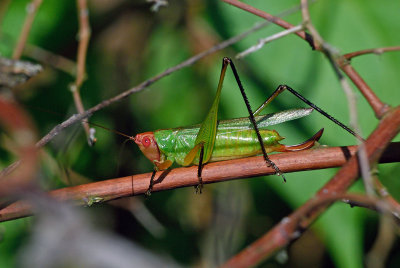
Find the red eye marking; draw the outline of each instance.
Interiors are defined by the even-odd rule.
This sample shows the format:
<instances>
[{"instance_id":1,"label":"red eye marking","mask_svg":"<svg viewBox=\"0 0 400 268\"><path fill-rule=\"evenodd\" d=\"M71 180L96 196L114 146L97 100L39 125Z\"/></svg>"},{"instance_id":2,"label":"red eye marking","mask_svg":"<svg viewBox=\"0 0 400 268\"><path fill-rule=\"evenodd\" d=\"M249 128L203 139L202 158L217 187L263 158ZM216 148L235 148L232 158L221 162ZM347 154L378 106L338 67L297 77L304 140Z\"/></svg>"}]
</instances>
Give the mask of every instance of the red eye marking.
<instances>
[{"instance_id":1,"label":"red eye marking","mask_svg":"<svg viewBox=\"0 0 400 268\"><path fill-rule=\"evenodd\" d=\"M148 137L144 137L142 141L143 146L147 147L150 146L151 142L151 139Z\"/></svg>"}]
</instances>

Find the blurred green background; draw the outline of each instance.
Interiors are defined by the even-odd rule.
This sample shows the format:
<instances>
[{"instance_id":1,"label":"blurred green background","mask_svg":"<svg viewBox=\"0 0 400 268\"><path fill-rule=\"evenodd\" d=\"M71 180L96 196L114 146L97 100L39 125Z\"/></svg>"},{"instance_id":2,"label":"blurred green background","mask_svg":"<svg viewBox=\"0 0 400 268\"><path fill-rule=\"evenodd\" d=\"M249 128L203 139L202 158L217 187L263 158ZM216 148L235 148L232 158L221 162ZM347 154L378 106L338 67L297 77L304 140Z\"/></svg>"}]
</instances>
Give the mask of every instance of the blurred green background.
<instances>
[{"instance_id":1,"label":"blurred green background","mask_svg":"<svg viewBox=\"0 0 400 268\"><path fill-rule=\"evenodd\" d=\"M286 174L288 182L283 185L281 177L273 176L206 185L204 194L195 196L193 188L185 188L153 194L150 198L136 197L117 204L102 204L82 211L96 228L119 235L160 256L170 259L184 266L217 266L265 233L293 210L310 198L338 169L331 169ZM87 78L80 91L86 109L118 94L202 51L221 41L243 32L262 19L219 1L169 1L169 5L156 12L150 10L151 5L143 1L120 0L116 1L91 0L89 6L92 33L87 58ZM89 121L132 135L151 130L189 125L201 122L210 107L218 81L222 57L231 57L253 45L260 39L280 31L279 27L270 25L226 49L205 58L193 65L170 75L145 90L94 114ZM271 43L249 56L235 63L254 109L280 84L288 84L347 125L349 121L347 100L331 67L322 53L312 51L306 42L295 36L288 36ZM97 130L98 143L90 149L81 127L77 125L66 130L45 147L39 176L44 188L51 189L68 185L112 178L152 171L152 165L130 141L123 146L124 138L101 129ZM379 216L373 212L336 203L303 236L274 258L263 263L261 267L362 267L366 253L370 250L376 236ZM337 0L333 1L317 1L310 6L311 19L323 38L342 53L400 44L399 21L400 1ZM32 117L42 137L52 128L76 112L69 88L75 77L42 61L44 72L16 90L16 97ZM77 53L77 10L75 1L54 1L44 1L33 24L24 58L34 61L38 59L39 48L74 61ZM352 64L383 102L396 107L400 99L400 52L393 52L380 55L366 55L352 59ZM322 127L326 129L320 143L329 146L353 145L355 139L319 114L314 113L309 117L280 125L275 128L285 139L285 144L296 144L307 139ZM0 224L0 268L17 266L23 248L28 246L36 223L35 217ZM0 54L10 58L25 19L28 1L2 1ZM246 116L246 110L230 70L225 80L220 106L220 119ZM358 116L363 135L368 136L378 123L365 100L356 89ZM398 175L400 168L398 164L379 165L379 177L394 197L400 198ZM256 7L274 15L300 4L293 0L269 1L247 1ZM270 105L268 112L306 106L290 94L285 92ZM387 267L398 267L400 246L397 241L388 258ZM301 15L299 11L283 18L296 25L301 22ZM14 159L3 152L0 167L4 168ZM364 191L360 180L350 190L357 192ZM140 219L140 211L148 213L155 219ZM126 210L138 203L141 209Z\"/></svg>"}]
</instances>

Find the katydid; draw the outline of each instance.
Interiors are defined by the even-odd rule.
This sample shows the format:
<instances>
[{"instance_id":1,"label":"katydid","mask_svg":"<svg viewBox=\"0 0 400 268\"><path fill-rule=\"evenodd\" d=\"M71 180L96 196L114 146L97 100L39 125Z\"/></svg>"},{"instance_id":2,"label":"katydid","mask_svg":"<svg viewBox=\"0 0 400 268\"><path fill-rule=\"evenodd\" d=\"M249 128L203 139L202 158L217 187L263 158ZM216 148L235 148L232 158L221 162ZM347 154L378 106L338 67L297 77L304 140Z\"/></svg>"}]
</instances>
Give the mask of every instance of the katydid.
<instances>
[{"instance_id":1,"label":"katydid","mask_svg":"<svg viewBox=\"0 0 400 268\"><path fill-rule=\"evenodd\" d=\"M144 154L155 166L146 195L150 195L154 182L154 177L157 170L166 170L175 162L183 166L198 165L198 175L199 183L195 191L201 193L202 185L202 168L204 163L251 156L262 154L267 164L275 169L277 175L281 175L286 182L285 177L276 165L268 158L267 153L272 152L282 152L302 150L311 148L322 135L323 129L317 132L313 137L301 144L292 146L286 146L278 143L283 139L276 131L263 129L269 124L262 124L264 116L257 116L273 99L286 89L313 108L308 110L301 109L285 112L271 116L275 118L286 118L280 122L291 120L308 115L314 109L318 111L356 137L362 139L349 128L306 99L293 89L285 85L279 86L269 98L253 113L234 65L231 59L224 57L220 77L215 98L207 116L200 126L162 130L137 134L134 140ZM246 105L250 117L218 122L217 118L219 102L224 78L228 65L230 65ZM237 123L236 127L233 122Z\"/></svg>"},{"instance_id":2,"label":"katydid","mask_svg":"<svg viewBox=\"0 0 400 268\"><path fill-rule=\"evenodd\" d=\"M201 155L199 154L193 158L191 163L185 162L187 155L194 148L196 138L201 125L196 125L191 127L157 130L153 132L146 132L138 134L133 138L143 153L155 166L155 171L168 169L175 162L181 166L200 165ZM248 117L221 121L218 121L216 135L212 154L208 162L212 162L240 158L258 155L262 153L257 136ZM266 127L309 115L313 110L311 107L306 109L296 109L263 116L256 116L255 119L267 153L274 152L286 152L297 151L311 148L319 139L323 132L323 128L312 137L308 140L300 144L288 146L279 143L283 138L274 130L265 130ZM146 195L150 195L154 182L154 171ZM199 174L199 188L202 185L201 174Z\"/></svg>"}]
</instances>

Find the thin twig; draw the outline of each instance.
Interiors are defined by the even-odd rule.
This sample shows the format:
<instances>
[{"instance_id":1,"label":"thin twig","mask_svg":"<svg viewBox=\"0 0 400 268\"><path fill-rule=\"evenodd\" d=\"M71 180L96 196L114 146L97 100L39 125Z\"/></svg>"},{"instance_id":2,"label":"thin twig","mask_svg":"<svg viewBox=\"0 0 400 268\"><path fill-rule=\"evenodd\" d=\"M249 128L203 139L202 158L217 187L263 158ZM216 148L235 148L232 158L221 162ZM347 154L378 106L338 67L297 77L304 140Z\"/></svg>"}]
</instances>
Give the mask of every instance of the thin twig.
<instances>
[{"instance_id":1,"label":"thin twig","mask_svg":"<svg viewBox=\"0 0 400 268\"><path fill-rule=\"evenodd\" d=\"M400 51L400 46L395 46L391 47L385 47L381 48L367 49L354 52L348 53L342 56L347 60L350 60L355 57L368 54L375 54L379 55L385 53L385 52Z\"/></svg>"},{"instance_id":2,"label":"thin twig","mask_svg":"<svg viewBox=\"0 0 400 268\"><path fill-rule=\"evenodd\" d=\"M377 194L389 204L390 204L390 206L394 207L398 210L400 211L400 203L395 199L393 197L380 181L379 181L377 177L376 177L374 181L374 183L376 190ZM400 217L400 214L397 216Z\"/></svg>"},{"instance_id":3,"label":"thin twig","mask_svg":"<svg viewBox=\"0 0 400 268\"><path fill-rule=\"evenodd\" d=\"M369 86L358 73L350 64L343 63L339 66L344 72L352 81L357 87L368 102L371 107L374 111L375 115L378 119L381 119L389 109L390 108L388 104L383 103Z\"/></svg>"},{"instance_id":4,"label":"thin twig","mask_svg":"<svg viewBox=\"0 0 400 268\"><path fill-rule=\"evenodd\" d=\"M400 50L400 46L396 46L394 47L390 47L371 49L362 50L346 54L342 57L346 60L341 60L339 63L341 68L346 74L360 90L369 103L376 114L377 118L381 118L390 107L386 104L382 103L373 91L369 87L367 84L353 68L348 62L354 57L371 53L380 54L391 51L396 51Z\"/></svg>"},{"instance_id":5,"label":"thin twig","mask_svg":"<svg viewBox=\"0 0 400 268\"><path fill-rule=\"evenodd\" d=\"M267 43L276 40L292 33L295 33L303 30L303 25L297 25L292 28L282 31L266 38L262 39L259 40L257 45L255 45L236 55L235 59L240 59L260 49Z\"/></svg>"},{"instance_id":6,"label":"thin twig","mask_svg":"<svg viewBox=\"0 0 400 268\"><path fill-rule=\"evenodd\" d=\"M393 245L396 240L395 224L392 218L387 215L381 215L379 225L378 233L374 243L371 249L367 254L365 259L365 267L370 268L382 268L386 267L385 263L392 249Z\"/></svg>"},{"instance_id":7,"label":"thin twig","mask_svg":"<svg viewBox=\"0 0 400 268\"><path fill-rule=\"evenodd\" d=\"M54 68L62 71L74 77L75 77L77 72L76 67L77 67L75 62L67 58L49 51L37 46L29 44L26 44L23 55L35 60L41 63L49 65Z\"/></svg>"},{"instance_id":8,"label":"thin twig","mask_svg":"<svg viewBox=\"0 0 400 268\"><path fill-rule=\"evenodd\" d=\"M97 202L102 202L133 195L139 195L146 192L150 181L151 173L146 173L91 183L78 186L64 188L56 190L50 192L50 195L61 201L70 200L79 205L85 205L92 204L94 199ZM355 153L357 149L356 145L347 147L333 147L313 149L296 152L275 154L270 156L271 160L275 162L283 172L288 173L303 170L310 170L337 167L346 163L349 157ZM275 175L275 170L271 167L266 166L262 156L210 163L204 166L202 173L203 180L205 184L218 182L242 178L246 178L267 175ZM183 168L178 168L167 171L157 172L153 192L174 189L180 187L194 186L198 184L197 166ZM18 201L1 210L0 211L0 221L4 221L27 216L32 214L32 209L30 205L23 201ZM381 163L400 161L400 143L392 143L386 150L380 159Z\"/></svg>"},{"instance_id":9,"label":"thin twig","mask_svg":"<svg viewBox=\"0 0 400 268\"><path fill-rule=\"evenodd\" d=\"M235 0L222 0L222 1L237 7L248 12L265 19L283 28L288 29L292 28L295 26L280 18L267 13L260 10L242 2ZM301 38L308 41L310 45L313 49L317 49L314 44L313 40L309 39L312 38L304 31L300 31L295 33Z\"/></svg>"},{"instance_id":10,"label":"thin twig","mask_svg":"<svg viewBox=\"0 0 400 268\"><path fill-rule=\"evenodd\" d=\"M314 200L331 194L342 194L354 183L359 174L359 170L357 156L352 156L349 160L324 187L319 190L317 194L289 216L284 219L267 233L238 254L225 263L223 267L246 267L253 266L270 256L287 245L301 234L305 230L326 210L329 205L323 206L304 215L304 211L309 211L308 207L314 204ZM368 158L371 163L375 163L378 159L386 146L396 135L400 130L400 105L394 109L390 110L378 126L366 141L366 147ZM300 223L297 222L298 217L302 217Z\"/></svg>"},{"instance_id":11,"label":"thin twig","mask_svg":"<svg viewBox=\"0 0 400 268\"><path fill-rule=\"evenodd\" d=\"M27 6L27 16L26 18L16 46L12 57L14 59L18 59L20 58L22 54L31 28L36 14L42 2L42 0L32 0Z\"/></svg>"},{"instance_id":12,"label":"thin twig","mask_svg":"<svg viewBox=\"0 0 400 268\"><path fill-rule=\"evenodd\" d=\"M86 72L85 70L87 50L90 38L89 12L87 6L87 0L77 0L78 11L79 29L79 43L77 55L77 72L75 84L70 87L72 92L75 105L79 114L83 114L85 111L81 98L80 94L80 90L83 83ZM89 124L85 121L81 121L86 134L89 146L92 146L96 141L95 137L90 134L95 133L90 129Z\"/></svg>"}]
</instances>

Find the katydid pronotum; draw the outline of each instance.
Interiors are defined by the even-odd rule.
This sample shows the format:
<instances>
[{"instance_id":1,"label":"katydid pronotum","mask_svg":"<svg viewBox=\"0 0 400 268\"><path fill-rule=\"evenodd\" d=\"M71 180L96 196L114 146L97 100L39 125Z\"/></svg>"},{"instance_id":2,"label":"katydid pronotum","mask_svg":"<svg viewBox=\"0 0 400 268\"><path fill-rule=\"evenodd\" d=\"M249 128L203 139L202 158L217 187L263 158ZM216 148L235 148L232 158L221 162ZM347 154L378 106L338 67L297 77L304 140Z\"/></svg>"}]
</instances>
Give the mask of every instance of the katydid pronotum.
<instances>
[{"instance_id":1,"label":"katydid pronotum","mask_svg":"<svg viewBox=\"0 0 400 268\"><path fill-rule=\"evenodd\" d=\"M322 135L323 129L317 132L313 137L301 144L290 146L279 144L282 139L276 131L264 130L266 126L296 119L307 115L316 110L353 135L362 140L355 132L331 116L288 86L280 85L266 101L253 113L235 67L231 59L224 57L216 95L212 105L205 119L200 126L161 130L137 134L134 139L143 153L154 165L154 169L146 195L150 195L153 187L156 171L168 169L175 162L183 166L198 165L198 176L199 183L196 187L196 192L201 193L203 183L202 176L202 166L208 162L239 158L262 154L267 164L275 169L277 175L281 175L285 182L285 177L276 164L269 159L267 152L285 152L302 150L311 148ZM230 65L249 113L249 117L224 121L217 121L218 108L223 82L228 65ZM313 108L292 110L272 115L259 116L260 112L277 96L286 89L307 104Z\"/></svg>"}]
</instances>

